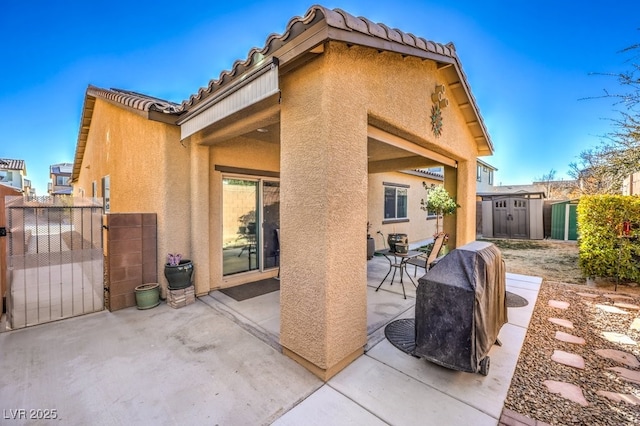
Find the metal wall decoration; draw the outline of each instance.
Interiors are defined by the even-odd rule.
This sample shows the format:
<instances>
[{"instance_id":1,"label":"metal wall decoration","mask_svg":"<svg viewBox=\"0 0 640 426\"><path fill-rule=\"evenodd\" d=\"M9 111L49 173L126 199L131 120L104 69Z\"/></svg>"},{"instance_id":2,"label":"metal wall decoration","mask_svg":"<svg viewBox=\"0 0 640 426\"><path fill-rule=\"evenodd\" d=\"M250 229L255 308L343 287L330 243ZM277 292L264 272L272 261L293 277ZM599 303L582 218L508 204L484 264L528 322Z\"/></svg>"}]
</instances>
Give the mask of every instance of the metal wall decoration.
<instances>
[{"instance_id":1,"label":"metal wall decoration","mask_svg":"<svg viewBox=\"0 0 640 426\"><path fill-rule=\"evenodd\" d=\"M435 136L437 137L441 136L443 124L442 117L442 112L438 104L432 106L431 111L431 122L432 130Z\"/></svg>"},{"instance_id":2,"label":"metal wall decoration","mask_svg":"<svg viewBox=\"0 0 640 426\"><path fill-rule=\"evenodd\" d=\"M436 85L435 90L431 97L434 104L431 109L431 124L432 130L435 136L438 137L442 134L443 126L442 109L447 107L449 103L448 99L444 98L445 89L444 85Z\"/></svg>"}]
</instances>

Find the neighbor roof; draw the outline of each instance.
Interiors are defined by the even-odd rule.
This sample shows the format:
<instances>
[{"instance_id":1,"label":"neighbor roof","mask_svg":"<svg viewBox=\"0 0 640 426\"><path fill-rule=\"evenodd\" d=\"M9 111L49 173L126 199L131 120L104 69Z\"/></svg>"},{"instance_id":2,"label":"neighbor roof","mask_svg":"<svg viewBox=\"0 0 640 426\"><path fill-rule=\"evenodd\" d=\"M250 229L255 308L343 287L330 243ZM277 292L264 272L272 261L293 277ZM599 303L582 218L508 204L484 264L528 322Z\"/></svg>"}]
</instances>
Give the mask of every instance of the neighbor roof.
<instances>
[{"instance_id":1,"label":"neighbor roof","mask_svg":"<svg viewBox=\"0 0 640 426\"><path fill-rule=\"evenodd\" d=\"M0 167L1 169L12 170L23 170L25 169L25 165L24 160L20 160L10 159L2 158L4 159L0 159Z\"/></svg>"}]
</instances>

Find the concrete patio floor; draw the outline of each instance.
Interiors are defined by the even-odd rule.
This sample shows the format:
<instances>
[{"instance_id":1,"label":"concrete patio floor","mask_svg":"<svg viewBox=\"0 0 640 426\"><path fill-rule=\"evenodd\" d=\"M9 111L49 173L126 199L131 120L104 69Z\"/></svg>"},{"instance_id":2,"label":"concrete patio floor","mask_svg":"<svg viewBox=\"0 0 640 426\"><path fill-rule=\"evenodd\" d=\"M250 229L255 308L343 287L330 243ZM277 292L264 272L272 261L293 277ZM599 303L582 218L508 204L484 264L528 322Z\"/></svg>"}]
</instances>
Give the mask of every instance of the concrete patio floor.
<instances>
[{"instance_id":1,"label":"concrete patio floor","mask_svg":"<svg viewBox=\"0 0 640 426\"><path fill-rule=\"evenodd\" d=\"M366 353L325 383L279 352L279 291L239 302L216 291L177 311L164 304L149 310L126 309L112 313L107 311L0 334L0 423L27 424L31 410L54 410L59 424L248 424L309 425L370 424L497 425L541 283L539 278L507 274L507 290L526 298L528 306L508 309L509 322L502 327L499 337L503 346L494 346L489 353L491 365L487 376L450 370L406 354L389 343L384 336L384 325L397 318L409 318L414 316L415 288L409 281L405 281L406 301L398 281L391 286L387 282L374 292L389 267L384 258L376 257L368 262L368 340ZM27 419L10 420L23 414Z\"/></svg>"}]
</instances>

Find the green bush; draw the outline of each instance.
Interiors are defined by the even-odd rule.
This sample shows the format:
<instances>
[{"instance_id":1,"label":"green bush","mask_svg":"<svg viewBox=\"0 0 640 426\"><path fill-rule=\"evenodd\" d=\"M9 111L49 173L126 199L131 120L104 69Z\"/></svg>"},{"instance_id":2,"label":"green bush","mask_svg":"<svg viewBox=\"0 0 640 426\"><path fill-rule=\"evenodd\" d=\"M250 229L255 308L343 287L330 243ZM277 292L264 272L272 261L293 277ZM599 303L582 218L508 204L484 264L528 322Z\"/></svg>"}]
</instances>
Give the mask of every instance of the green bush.
<instances>
[{"instance_id":1,"label":"green bush","mask_svg":"<svg viewBox=\"0 0 640 426\"><path fill-rule=\"evenodd\" d=\"M618 277L623 280L640 281L640 274L637 261L640 254L640 226L640 198L633 196L611 195L582 196L577 207L579 238L579 264L584 276L589 277L606 277L613 278ZM632 225L630 234L628 238L623 237L623 227L625 221L629 221Z\"/></svg>"}]
</instances>

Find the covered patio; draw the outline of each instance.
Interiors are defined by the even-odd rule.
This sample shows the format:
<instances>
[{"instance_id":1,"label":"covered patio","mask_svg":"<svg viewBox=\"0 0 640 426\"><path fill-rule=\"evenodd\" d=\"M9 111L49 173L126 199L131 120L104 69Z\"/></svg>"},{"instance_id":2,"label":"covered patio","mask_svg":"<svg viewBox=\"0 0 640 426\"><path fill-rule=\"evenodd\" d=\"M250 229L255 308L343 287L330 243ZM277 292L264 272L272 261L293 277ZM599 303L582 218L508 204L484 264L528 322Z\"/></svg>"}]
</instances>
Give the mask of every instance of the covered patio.
<instances>
[{"instance_id":1,"label":"covered patio","mask_svg":"<svg viewBox=\"0 0 640 426\"><path fill-rule=\"evenodd\" d=\"M415 317L416 289L405 274L404 282L407 298L403 299L403 291L397 275L392 285L388 278L376 292L376 289L389 270L389 264L383 256L374 256L367 264L367 339L364 356L357 359L340 374L327 383L337 383L348 392L355 392L358 398L371 398L370 403L374 405L376 396L367 395L366 388L389 389L387 373L395 380L404 380L394 375L407 376L428 388L436 398L454 398L496 419L500 416L534 307L542 280L540 278L506 273L506 290L527 300L526 306L508 306L508 323L502 326L499 336L502 346L494 345L490 351L491 367L488 376L451 370L425 360L410 356L393 346L384 335L385 326L396 319ZM280 352L280 291L275 291L242 301L237 301L219 291L214 291L199 299L217 310L243 328ZM305 401L285 416L293 421L303 419L306 412L304 406L312 403ZM402 405L401 394L383 396ZM350 380L364 381L362 390ZM415 279L416 283L425 270L419 269ZM406 272L413 278L414 270L411 266ZM476 425L484 422L474 419Z\"/></svg>"},{"instance_id":2,"label":"covered patio","mask_svg":"<svg viewBox=\"0 0 640 426\"><path fill-rule=\"evenodd\" d=\"M279 291L238 302L214 290L193 304L176 311L164 303L154 309L140 310L128 308L115 312L106 311L0 334L1 364L8 386L0 386L0 399L5 405L5 419L25 420L30 408L42 408L41 414L68 424L200 423L297 425L356 424L458 424L497 425L499 420L540 287L541 278L507 274L507 290L528 300L527 306L508 309L508 323L503 326L499 335L502 345L490 349L491 367L488 376L451 370L401 352L384 339L384 326L394 318L412 317L415 300L413 285L408 284L406 301L398 284L383 284L379 292L374 291L388 269L384 258L374 257L367 265L367 341L365 353L329 380L325 382L283 355L278 342L279 326Z\"/></svg>"}]
</instances>

